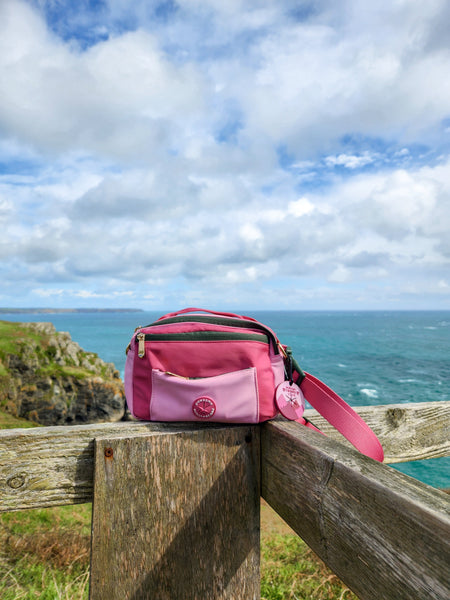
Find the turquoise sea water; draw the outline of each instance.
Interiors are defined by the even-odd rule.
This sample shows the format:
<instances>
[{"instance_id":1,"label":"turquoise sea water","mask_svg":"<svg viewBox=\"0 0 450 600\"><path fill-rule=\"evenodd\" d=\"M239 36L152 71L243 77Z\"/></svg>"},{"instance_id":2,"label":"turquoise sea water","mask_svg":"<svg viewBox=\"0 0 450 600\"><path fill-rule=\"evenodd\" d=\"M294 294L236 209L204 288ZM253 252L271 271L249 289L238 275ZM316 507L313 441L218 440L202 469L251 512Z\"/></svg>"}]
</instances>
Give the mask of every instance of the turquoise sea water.
<instances>
[{"instance_id":1,"label":"turquoise sea water","mask_svg":"<svg viewBox=\"0 0 450 600\"><path fill-rule=\"evenodd\" d=\"M255 312L245 311L246 315L254 317L271 327L277 334L281 342L292 347L294 355L302 368L323 380L353 406L450 400L450 311L432 312ZM0 318L12 321L51 321L59 331L66 331L86 350L96 352L104 361L114 362L123 377L125 349L135 328L152 322L161 316L161 311L135 313L4 314ZM399 470L431 485L450 489L450 457L397 465Z\"/></svg>"}]
</instances>

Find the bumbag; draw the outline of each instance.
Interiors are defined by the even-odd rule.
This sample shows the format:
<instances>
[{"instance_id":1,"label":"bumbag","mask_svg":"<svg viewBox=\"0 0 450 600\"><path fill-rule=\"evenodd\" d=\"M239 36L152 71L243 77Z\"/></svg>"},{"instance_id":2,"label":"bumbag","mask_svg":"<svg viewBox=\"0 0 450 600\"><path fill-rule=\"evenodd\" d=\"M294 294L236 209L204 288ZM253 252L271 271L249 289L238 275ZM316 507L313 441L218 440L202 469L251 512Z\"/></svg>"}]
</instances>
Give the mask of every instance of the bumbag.
<instances>
[{"instance_id":1,"label":"bumbag","mask_svg":"<svg viewBox=\"0 0 450 600\"><path fill-rule=\"evenodd\" d=\"M313 428L315 427L302 416L306 400L319 412L361 452L379 461L383 461L383 449L377 437L359 415L332 390L317 378L301 370L287 347L281 344L274 332L270 328L250 317L195 308L189 308L176 312L167 314L151 324L136 330L127 349L125 372L125 393L130 412L138 419L154 421L185 421L235 423L258 423L273 418L280 412L286 417Z\"/></svg>"}]
</instances>

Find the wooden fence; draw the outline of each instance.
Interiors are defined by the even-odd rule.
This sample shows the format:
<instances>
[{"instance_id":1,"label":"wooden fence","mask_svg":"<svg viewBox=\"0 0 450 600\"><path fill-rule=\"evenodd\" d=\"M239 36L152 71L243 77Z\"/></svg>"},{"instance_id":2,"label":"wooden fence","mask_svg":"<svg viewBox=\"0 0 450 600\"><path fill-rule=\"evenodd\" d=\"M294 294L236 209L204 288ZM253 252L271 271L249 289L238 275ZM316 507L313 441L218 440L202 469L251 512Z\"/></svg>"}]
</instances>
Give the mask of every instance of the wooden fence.
<instances>
[{"instance_id":1,"label":"wooden fence","mask_svg":"<svg viewBox=\"0 0 450 600\"><path fill-rule=\"evenodd\" d=\"M341 441L339 435L317 416L310 418L327 432L327 437L291 422L276 420L257 426L244 425L125 423L0 431L0 511L93 502L90 595L92 600L159 599L163 600L258 599L260 594L259 553L259 511L261 495L361 599L449 600L450 594L450 496L363 456ZM360 408L358 411L380 437L388 463L450 455L450 401Z\"/></svg>"}]
</instances>

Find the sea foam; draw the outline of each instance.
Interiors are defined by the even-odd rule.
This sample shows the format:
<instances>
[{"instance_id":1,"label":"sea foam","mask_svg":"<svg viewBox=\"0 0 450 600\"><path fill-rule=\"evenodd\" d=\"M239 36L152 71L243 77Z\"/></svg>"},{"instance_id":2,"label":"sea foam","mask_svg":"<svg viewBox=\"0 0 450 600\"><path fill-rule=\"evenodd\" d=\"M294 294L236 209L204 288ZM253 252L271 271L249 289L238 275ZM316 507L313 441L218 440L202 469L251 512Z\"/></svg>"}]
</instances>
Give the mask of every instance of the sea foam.
<instances>
[{"instance_id":1,"label":"sea foam","mask_svg":"<svg viewBox=\"0 0 450 600\"><path fill-rule=\"evenodd\" d=\"M376 389L370 388L362 388L359 392L369 397L370 398L374 398L374 399L378 398L378 392Z\"/></svg>"}]
</instances>

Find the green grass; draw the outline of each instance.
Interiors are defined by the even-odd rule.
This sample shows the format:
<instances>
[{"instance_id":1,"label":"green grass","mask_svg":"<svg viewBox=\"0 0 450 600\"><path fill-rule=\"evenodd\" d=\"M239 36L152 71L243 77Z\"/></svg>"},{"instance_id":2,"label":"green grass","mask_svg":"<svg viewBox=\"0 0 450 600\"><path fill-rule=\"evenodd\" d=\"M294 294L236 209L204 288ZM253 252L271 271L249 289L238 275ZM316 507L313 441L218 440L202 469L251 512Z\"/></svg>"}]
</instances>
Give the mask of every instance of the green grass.
<instances>
[{"instance_id":1,"label":"green grass","mask_svg":"<svg viewBox=\"0 0 450 600\"><path fill-rule=\"evenodd\" d=\"M262 502L261 511L261 600L357 600L356 596L339 580L313 552L282 520L269 506Z\"/></svg>"},{"instance_id":2,"label":"green grass","mask_svg":"<svg viewBox=\"0 0 450 600\"><path fill-rule=\"evenodd\" d=\"M42 336L41 336L27 327L21 327L19 323L4 321L0 321L0 356L17 353L18 346L32 341L33 345L41 340Z\"/></svg>"},{"instance_id":3,"label":"green grass","mask_svg":"<svg viewBox=\"0 0 450 600\"><path fill-rule=\"evenodd\" d=\"M85 379L88 377L92 376L93 372L89 371L84 368L67 365L63 366L56 363L50 363L50 364L40 367L36 371L36 375L41 376L52 377L56 378L61 377L73 377L80 380Z\"/></svg>"},{"instance_id":4,"label":"green grass","mask_svg":"<svg viewBox=\"0 0 450 600\"><path fill-rule=\"evenodd\" d=\"M46 509L38 509L3 514L0 520L0 596L3 600L38 599L88 600L91 504ZM338 580L312 552L302 540L292 532L270 508L263 504L262 511L261 559L261 600L332 600L357 600L355 596Z\"/></svg>"},{"instance_id":5,"label":"green grass","mask_svg":"<svg viewBox=\"0 0 450 600\"><path fill-rule=\"evenodd\" d=\"M45 333L34 331L28 327L17 323L0 320L0 378L4 378L6 382L11 375L2 361L9 354L15 354L22 356L31 351L38 359L41 365L36 371L36 376L55 378L73 377L79 380L86 379L99 371L96 361L98 358L97 354L90 352L82 352L80 357L88 359L90 368L75 366L69 355L64 358L66 364L62 365L55 361L57 350L55 346L50 344L51 336ZM105 364L100 370L99 374L106 379L110 377L108 373L108 368Z\"/></svg>"},{"instance_id":6,"label":"green grass","mask_svg":"<svg viewBox=\"0 0 450 600\"><path fill-rule=\"evenodd\" d=\"M22 418L16 417L0 410L0 429L5 429L26 428L37 427L37 424Z\"/></svg>"},{"instance_id":7,"label":"green grass","mask_svg":"<svg viewBox=\"0 0 450 600\"><path fill-rule=\"evenodd\" d=\"M47 509L30 510L3 514L0 520L0 596L3 600L34 599L57 600L88 600L91 504Z\"/></svg>"}]
</instances>

